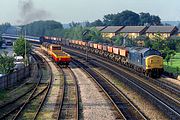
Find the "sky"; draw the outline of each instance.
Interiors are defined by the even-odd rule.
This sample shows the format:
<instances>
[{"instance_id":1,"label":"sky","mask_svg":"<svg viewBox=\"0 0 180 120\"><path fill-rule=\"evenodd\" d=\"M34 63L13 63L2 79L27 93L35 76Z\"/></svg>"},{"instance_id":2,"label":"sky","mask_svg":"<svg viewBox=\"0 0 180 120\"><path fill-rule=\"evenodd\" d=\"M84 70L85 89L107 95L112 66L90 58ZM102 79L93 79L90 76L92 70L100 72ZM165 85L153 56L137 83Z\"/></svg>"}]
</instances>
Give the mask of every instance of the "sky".
<instances>
[{"instance_id":1,"label":"sky","mask_svg":"<svg viewBox=\"0 0 180 120\"><path fill-rule=\"evenodd\" d=\"M91 22L97 19L99 19L103 20L103 16L107 14L116 13L121 12L125 10L130 10L137 13L144 12L148 12L151 14L160 16L161 20L164 21L180 21L180 0L0 0L0 24L5 22L9 22L13 24L24 24L39 20L55 20L60 22L64 24L65 23L69 23L73 21L76 22L80 22L89 21Z\"/></svg>"}]
</instances>

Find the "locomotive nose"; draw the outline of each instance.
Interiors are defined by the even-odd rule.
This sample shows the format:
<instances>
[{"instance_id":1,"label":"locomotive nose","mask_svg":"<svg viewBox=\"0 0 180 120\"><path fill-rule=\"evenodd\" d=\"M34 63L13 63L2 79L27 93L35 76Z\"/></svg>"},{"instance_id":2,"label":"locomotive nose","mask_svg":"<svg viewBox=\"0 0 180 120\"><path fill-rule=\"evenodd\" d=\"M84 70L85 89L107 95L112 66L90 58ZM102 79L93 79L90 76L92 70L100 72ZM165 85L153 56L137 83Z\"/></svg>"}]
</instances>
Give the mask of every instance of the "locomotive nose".
<instances>
[{"instance_id":1,"label":"locomotive nose","mask_svg":"<svg viewBox=\"0 0 180 120\"><path fill-rule=\"evenodd\" d=\"M158 68L162 68L163 66L163 58L161 56L153 55L154 56L147 57L146 60L146 69L151 69Z\"/></svg>"}]
</instances>

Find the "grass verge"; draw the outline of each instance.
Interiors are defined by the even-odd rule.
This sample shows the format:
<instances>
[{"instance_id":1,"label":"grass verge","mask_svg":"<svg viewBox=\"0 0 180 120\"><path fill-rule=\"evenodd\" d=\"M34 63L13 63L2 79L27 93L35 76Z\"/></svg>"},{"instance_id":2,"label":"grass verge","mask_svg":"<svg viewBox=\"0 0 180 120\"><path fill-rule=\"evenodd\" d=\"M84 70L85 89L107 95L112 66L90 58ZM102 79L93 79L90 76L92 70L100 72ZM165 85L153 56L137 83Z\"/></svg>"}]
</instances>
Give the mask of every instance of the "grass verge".
<instances>
[{"instance_id":1,"label":"grass verge","mask_svg":"<svg viewBox=\"0 0 180 120\"><path fill-rule=\"evenodd\" d=\"M179 67L179 72L178 73L180 76L180 53L176 53L176 54L173 59L171 59L168 65L166 61L164 61L164 67L165 71L177 74L177 67Z\"/></svg>"}]
</instances>

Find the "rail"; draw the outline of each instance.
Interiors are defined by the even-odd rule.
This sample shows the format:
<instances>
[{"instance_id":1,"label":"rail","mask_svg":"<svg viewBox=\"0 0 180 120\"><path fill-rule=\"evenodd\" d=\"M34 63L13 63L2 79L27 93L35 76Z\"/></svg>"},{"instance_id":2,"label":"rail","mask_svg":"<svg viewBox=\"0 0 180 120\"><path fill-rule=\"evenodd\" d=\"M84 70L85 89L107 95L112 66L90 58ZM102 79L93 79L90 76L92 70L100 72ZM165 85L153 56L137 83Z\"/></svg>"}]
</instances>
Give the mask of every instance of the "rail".
<instances>
[{"instance_id":1,"label":"rail","mask_svg":"<svg viewBox=\"0 0 180 120\"><path fill-rule=\"evenodd\" d=\"M103 90L108 97L119 113L120 115L118 119L132 119L137 120L142 119L146 120L147 119L145 115L138 110L136 106L134 106L132 102L120 91L119 91L117 87L112 84L111 82L98 72L85 65L85 64L78 61L79 60L74 60L74 63L79 66L91 76L102 90Z\"/></svg>"},{"instance_id":2,"label":"rail","mask_svg":"<svg viewBox=\"0 0 180 120\"><path fill-rule=\"evenodd\" d=\"M148 83L141 81L136 77L133 76L135 75L129 74L127 73L116 64L112 62L111 63L106 60L101 59L95 55L94 56L92 55L90 56L89 54L90 60L89 60L91 63L98 64L111 71L122 78L124 82L128 84L132 87L138 91L142 91L140 92L143 96L146 95L150 100L150 101L156 105L170 117L170 118L175 119L180 117L179 110L179 104L178 100L174 99L165 93L164 93L160 91L156 88L149 85ZM68 49L68 52L75 56L78 56L82 58L85 58L85 54L78 52L74 50L72 51ZM122 73L124 75L121 75ZM76 54L73 53L75 52ZM119 74L120 72L121 74Z\"/></svg>"},{"instance_id":3,"label":"rail","mask_svg":"<svg viewBox=\"0 0 180 120\"><path fill-rule=\"evenodd\" d=\"M62 97L61 107L60 107L58 119L73 119L78 120L79 118L79 97L77 81L76 77L70 67L66 68L61 68L61 70L64 76L64 93Z\"/></svg>"}]
</instances>

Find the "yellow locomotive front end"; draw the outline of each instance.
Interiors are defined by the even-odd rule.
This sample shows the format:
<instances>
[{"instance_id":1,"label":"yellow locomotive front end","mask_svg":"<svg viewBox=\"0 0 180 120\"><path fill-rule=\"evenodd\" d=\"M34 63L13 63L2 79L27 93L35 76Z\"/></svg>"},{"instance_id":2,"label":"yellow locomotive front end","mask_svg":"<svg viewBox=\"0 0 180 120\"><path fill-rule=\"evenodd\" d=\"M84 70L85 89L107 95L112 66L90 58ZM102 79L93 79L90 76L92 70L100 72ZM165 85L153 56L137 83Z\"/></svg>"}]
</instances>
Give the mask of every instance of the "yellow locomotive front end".
<instances>
[{"instance_id":1,"label":"yellow locomotive front end","mask_svg":"<svg viewBox=\"0 0 180 120\"><path fill-rule=\"evenodd\" d=\"M148 56L145 61L146 63L146 74L150 75L149 76L157 78L160 77L161 73L162 75L163 69L163 58L161 56L155 55L150 55L152 56Z\"/></svg>"}]
</instances>

